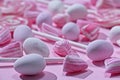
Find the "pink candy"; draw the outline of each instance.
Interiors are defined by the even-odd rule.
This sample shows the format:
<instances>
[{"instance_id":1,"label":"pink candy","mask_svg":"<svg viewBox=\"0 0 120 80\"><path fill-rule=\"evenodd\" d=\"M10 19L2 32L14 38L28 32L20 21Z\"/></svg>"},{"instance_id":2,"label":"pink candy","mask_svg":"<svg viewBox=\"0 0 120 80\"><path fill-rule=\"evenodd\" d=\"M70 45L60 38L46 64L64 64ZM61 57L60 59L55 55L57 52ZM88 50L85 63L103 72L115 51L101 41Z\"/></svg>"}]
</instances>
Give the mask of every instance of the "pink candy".
<instances>
[{"instance_id":1,"label":"pink candy","mask_svg":"<svg viewBox=\"0 0 120 80\"><path fill-rule=\"evenodd\" d=\"M21 43L19 42L14 42L14 41L10 43L9 44L2 48L0 48L0 56L3 57L19 57L23 56L23 52Z\"/></svg>"},{"instance_id":2,"label":"pink candy","mask_svg":"<svg viewBox=\"0 0 120 80\"><path fill-rule=\"evenodd\" d=\"M67 40L62 40L64 41L57 41L54 46L53 49L55 53L61 56L65 56L69 54L70 54L71 50L71 46Z\"/></svg>"}]
</instances>

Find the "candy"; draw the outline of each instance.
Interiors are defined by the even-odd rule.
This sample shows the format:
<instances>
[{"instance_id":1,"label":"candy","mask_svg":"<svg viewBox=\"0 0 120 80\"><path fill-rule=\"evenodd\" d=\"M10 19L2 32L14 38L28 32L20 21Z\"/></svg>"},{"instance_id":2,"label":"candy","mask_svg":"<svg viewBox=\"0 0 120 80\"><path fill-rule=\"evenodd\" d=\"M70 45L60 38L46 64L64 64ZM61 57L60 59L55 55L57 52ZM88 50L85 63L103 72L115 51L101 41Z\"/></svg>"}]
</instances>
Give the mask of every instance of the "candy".
<instances>
[{"instance_id":1,"label":"candy","mask_svg":"<svg viewBox=\"0 0 120 80\"><path fill-rule=\"evenodd\" d=\"M23 51L21 43L18 41L14 41L10 43L2 48L0 48L0 56L3 57L19 57L23 56Z\"/></svg>"},{"instance_id":2,"label":"candy","mask_svg":"<svg viewBox=\"0 0 120 80\"><path fill-rule=\"evenodd\" d=\"M75 4L69 7L68 8L66 11L69 16L70 16L70 20L72 21L76 21L78 19L82 19L86 18L87 14L88 14L87 10L85 6L81 4Z\"/></svg>"},{"instance_id":3,"label":"candy","mask_svg":"<svg viewBox=\"0 0 120 80\"><path fill-rule=\"evenodd\" d=\"M24 25L19 25L14 31L14 32L13 36L14 40L24 42L25 39L29 37L33 37L33 34L30 28L28 27L30 26Z\"/></svg>"},{"instance_id":4,"label":"candy","mask_svg":"<svg viewBox=\"0 0 120 80\"><path fill-rule=\"evenodd\" d=\"M74 23L72 22L68 22L70 23L67 23L63 26L62 31L62 33L65 39L73 40L77 40L79 36L80 32L80 30L78 26Z\"/></svg>"},{"instance_id":5,"label":"candy","mask_svg":"<svg viewBox=\"0 0 120 80\"><path fill-rule=\"evenodd\" d=\"M104 40L96 40L88 44L88 46L86 50L87 50L87 55L91 60L96 61L105 60L105 59L110 57L113 53L114 50L112 45L108 42Z\"/></svg>"},{"instance_id":6,"label":"candy","mask_svg":"<svg viewBox=\"0 0 120 80\"><path fill-rule=\"evenodd\" d=\"M63 40L61 41L57 41L54 45L53 49L55 53L61 56L65 56L69 54L70 54L71 50L71 46L67 40Z\"/></svg>"},{"instance_id":7,"label":"candy","mask_svg":"<svg viewBox=\"0 0 120 80\"><path fill-rule=\"evenodd\" d=\"M50 53L49 50L48 46L42 41L36 38L30 37L32 38L27 38L23 43L23 48L26 54L36 53L45 57L48 57Z\"/></svg>"},{"instance_id":8,"label":"candy","mask_svg":"<svg viewBox=\"0 0 120 80\"><path fill-rule=\"evenodd\" d=\"M63 65L64 63L63 68L64 73L65 72L72 73L70 72L74 72L85 71L83 70L87 69L88 65L86 62L79 58L81 57L74 55L67 55L65 59Z\"/></svg>"},{"instance_id":9,"label":"candy","mask_svg":"<svg viewBox=\"0 0 120 80\"><path fill-rule=\"evenodd\" d=\"M44 59L41 55L36 54L32 53L34 54L30 54L22 57L15 61L14 65L14 69L19 73L25 75L35 75L42 72L46 65L46 63Z\"/></svg>"}]
</instances>

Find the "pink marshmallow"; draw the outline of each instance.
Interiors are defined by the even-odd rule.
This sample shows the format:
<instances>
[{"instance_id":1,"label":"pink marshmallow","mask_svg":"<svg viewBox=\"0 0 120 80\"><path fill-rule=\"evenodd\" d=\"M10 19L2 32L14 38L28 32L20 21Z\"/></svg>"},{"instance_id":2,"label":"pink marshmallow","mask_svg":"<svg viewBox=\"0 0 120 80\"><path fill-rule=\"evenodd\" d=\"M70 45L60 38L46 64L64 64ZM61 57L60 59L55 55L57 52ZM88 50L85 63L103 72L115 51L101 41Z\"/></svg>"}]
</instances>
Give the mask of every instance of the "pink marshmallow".
<instances>
[{"instance_id":1,"label":"pink marshmallow","mask_svg":"<svg viewBox=\"0 0 120 80\"><path fill-rule=\"evenodd\" d=\"M71 46L67 40L61 40L63 41L58 41L54 44L53 51L57 54L64 57L65 56L69 54L70 54L71 50Z\"/></svg>"},{"instance_id":2,"label":"pink marshmallow","mask_svg":"<svg viewBox=\"0 0 120 80\"><path fill-rule=\"evenodd\" d=\"M23 56L23 52L21 43L17 41L15 43L14 41L10 43L9 44L2 48L0 48L0 56L3 57L19 57Z\"/></svg>"},{"instance_id":3,"label":"pink marshmallow","mask_svg":"<svg viewBox=\"0 0 120 80\"><path fill-rule=\"evenodd\" d=\"M74 72L85 71L83 70L87 69L88 65L86 62L81 59L80 58L79 56L75 55L67 55L65 58L64 62L63 65L64 63L63 68L64 73L65 72L72 73L70 72Z\"/></svg>"}]
</instances>

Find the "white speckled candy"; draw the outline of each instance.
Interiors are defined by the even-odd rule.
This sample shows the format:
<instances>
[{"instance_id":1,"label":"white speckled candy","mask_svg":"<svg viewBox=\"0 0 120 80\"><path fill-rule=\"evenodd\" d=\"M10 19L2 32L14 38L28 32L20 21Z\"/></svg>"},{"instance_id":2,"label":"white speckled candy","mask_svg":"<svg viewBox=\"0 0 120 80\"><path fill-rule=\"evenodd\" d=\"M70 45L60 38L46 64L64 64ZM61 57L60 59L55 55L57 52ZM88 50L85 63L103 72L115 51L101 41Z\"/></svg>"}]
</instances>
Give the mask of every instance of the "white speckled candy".
<instances>
[{"instance_id":1,"label":"white speckled candy","mask_svg":"<svg viewBox=\"0 0 120 80\"><path fill-rule=\"evenodd\" d=\"M68 22L70 23L66 23L63 27L62 29L62 33L64 37L65 38L71 40L77 40L79 36L80 32L80 30L78 26L74 23L72 22Z\"/></svg>"},{"instance_id":2,"label":"white speckled candy","mask_svg":"<svg viewBox=\"0 0 120 80\"><path fill-rule=\"evenodd\" d=\"M105 64L106 72L108 73L112 73L112 74L116 73L120 73L120 58L112 58L105 60Z\"/></svg>"},{"instance_id":3,"label":"white speckled candy","mask_svg":"<svg viewBox=\"0 0 120 80\"><path fill-rule=\"evenodd\" d=\"M63 40L61 41L57 41L54 46L53 49L55 53L61 56L65 56L69 54L70 54L71 48L71 46L67 40Z\"/></svg>"},{"instance_id":4,"label":"white speckled candy","mask_svg":"<svg viewBox=\"0 0 120 80\"><path fill-rule=\"evenodd\" d=\"M87 13L88 15L87 9L84 5L80 4L75 4L69 7L68 8L66 11L69 16L70 16L70 20L75 21L78 19L79 19L83 18L81 19L86 18Z\"/></svg>"},{"instance_id":5,"label":"white speckled candy","mask_svg":"<svg viewBox=\"0 0 120 80\"><path fill-rule=\"evenodd\" d=\"M35 75L41 72L42 72L46 65L46 61L44 59L41 55L35 54L34 53L32 54L26 55L22 57L15 61L14 65L14 69L19 73L25 75Z\"/></svg>"},{"instance_id":6,"label":"white speckled candy","mask_svg":"<svg viewBox=\"0 0 120 80\"><path fill-rule=\"evenodd\" d=\"M87 55L90 59L94 61L98 61L105 60L105 59L110 57L113 53L114 50L112 45L108 42L104 40L96 40L90 43L89 44L87 48Z\"/></svg>"},{"instance_id":7,"label":"white speckled candy","mask_svg":"<svg viewBox=\"0 0 120 80\"><path fill-rule=\"evenodd\" d=\"M79 56L75 55L67 55L65 58L63 68L64 73L65 72L69 72L68 73L72 72L85 71L83 70L87 69L88 65L86 62L81 59L80 58Z\"/></svg>"},{"instance_id":8,"label":"white speckled candy","mask_svg":"<svg viewBox=\"0 0 120 80\"><path fill-rule=\"evenodd\" d=\"M36 53L41 55L45 57L48 57L50 53L49 50L48 46L42 41L41 40L37 38L31 37L32 38L28 38L24 41L23 46L23 48L26 54Z\"/></svg>"},{"instance_id":9,"label":"white speckled candy","mask_svg":"<svg viewBox=\"0 0 120 80\"><path fill-rule=\"evenodd\" d=\"M19 25L14 31L14 32L13 36L14 40L23 42L25 39L29 37L33 37L33 34L30 28L26 25Z\"/></svg>"},{"instance_id":10,"label":"white speckled candy","mask_svg":"<svg viewBox=\"0 0 120 80\"><path fill-rule=\"evenodd\" d=\"M117 44L117 40L120 40L120 26L115 26L110 30L109 35L109 37L112 42L112 43Z\"/></svg>"},{"instance_id":11,"label":"white speckled candy","mask_svg":"<svg viewBox=\"0 0 120 80\"><path fill-rule=\"evenodd\" d=\"M62 1L60 0L53 0L49 2L48 7L49 12L50 10L53 14L56 13L63 12L64 8L64 5Z\"/></svg>"},{"instance_id":12,"label":"white speckled candy","mask_svg":"<svg viewBox=\"0 0 120 80\"><path fill-rule=\"evenodd\" d=\"M36 19L36 23L39 28L42 26L42 23L46 23L47 24L52 25L52 16L49 12L45 11L46 12L41 12L37 17Z\"/></svg>"}]
</instances>

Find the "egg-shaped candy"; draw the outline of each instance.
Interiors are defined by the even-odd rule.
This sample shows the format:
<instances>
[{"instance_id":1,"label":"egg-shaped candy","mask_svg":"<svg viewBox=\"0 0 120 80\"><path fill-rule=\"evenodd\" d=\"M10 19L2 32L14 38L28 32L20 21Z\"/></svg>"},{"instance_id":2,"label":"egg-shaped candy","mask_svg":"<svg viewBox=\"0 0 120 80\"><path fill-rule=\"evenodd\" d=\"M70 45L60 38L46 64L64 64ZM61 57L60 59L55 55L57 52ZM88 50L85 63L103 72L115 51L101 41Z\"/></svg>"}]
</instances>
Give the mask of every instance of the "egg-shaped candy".
<instances>
[{"instance_id":1,"label":"egg-shaped candy","mask_svg":"<svg viewBox=\"0 0 120 80\"><path fill-rule=\"evenodd\" d=\"M88 14L87 9L84 5L80 4L75 4L69 7L68 8L66 11L66 12L70 17L71 22L72 21L76 21L78 19L82 19L86 18L87 14Z\"/></svg>"},{"instance_id":2,"label":"egg-shaped candy","mask_svg":"<svg viewBox=\"0 0 120 80\"><path fill-rule=\"evenodd\" d=\"M96 61L100 61L104 60L108 58L112 55L114 50L112 45L110 45L112 44L104 40L96 40L90 43L89 44L87 48L87 55L91 60Z\"/></svg>"},{"instance_id":3,"label":"egg-shaped candy","mask_svg":"<svg viewBox=\"0 0 120 80\"><path fill-rule=\"evenodd\" d=\"M50 53L49 50L48 46L42 41L41 40L37 38L31 37L32 38L27 38L23 43L23 50L24 50L26 54L36 53L41 55L45 57L48 57Z\"/></svg>"},{"instance_id":4,"label":"egg-shaped candy","mask_svg":"<svg viewBox=\"0 0 120 80\"><path fill-rule=\"evenodd\" d=\"M80 30L78 26L74 23L72 22L68 22L70 23L67 23L63 26L62 31L63 37L70 40L77 40L79 36L80 32Z\"/></svg>"},{"instance_id":5,"label":"egg-shaped candy","mask_svg":"<svg viewBox=\"0 0 120 80\"><path fill-rule=\"evenodd\" d=\"M14 29L13 38L14 40L23 42L26 38L31 37L33 37L33 34L30 28L28 27L30 26L24 25L18 25L20 26L16 27L15 31Z\"/></svg>"},{"instance_id":6,"label":"egg-shaped candy","mask_svg":"<svg viewBox=\"0 0 120 80\"><path fill-rule=\"evenodd\" d=\"M35 54L34 53L32 54L26 55L22 57L15 61L14 65L14 69L19 73L25 75L35 75L41 72L42 72L46 65L46 61L45 60L41 55Z\"/></svg>"}]
</instances>

